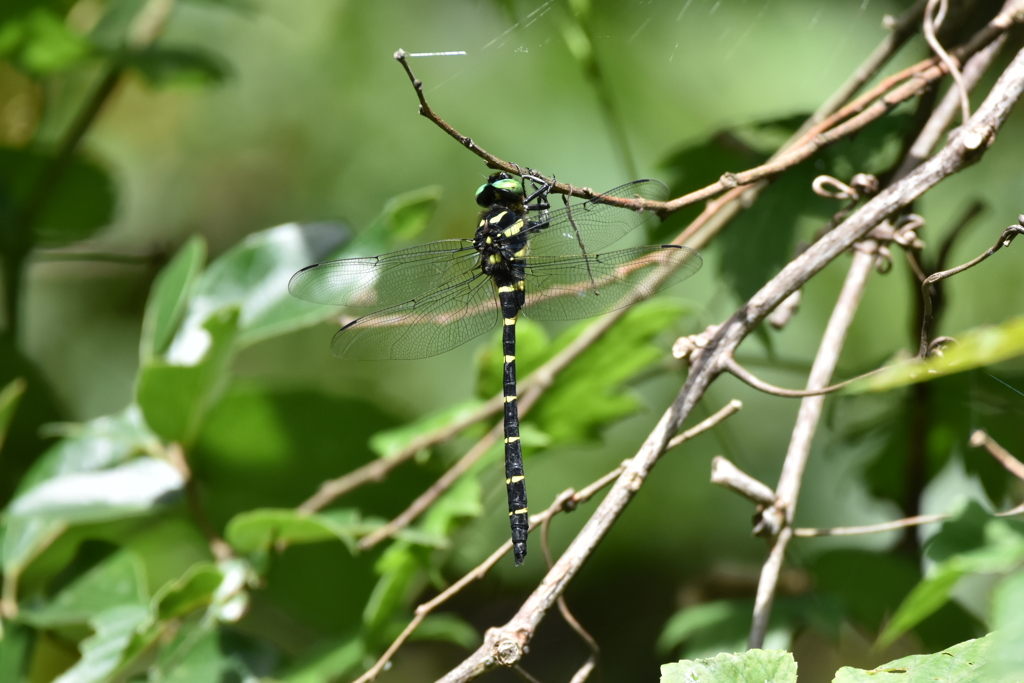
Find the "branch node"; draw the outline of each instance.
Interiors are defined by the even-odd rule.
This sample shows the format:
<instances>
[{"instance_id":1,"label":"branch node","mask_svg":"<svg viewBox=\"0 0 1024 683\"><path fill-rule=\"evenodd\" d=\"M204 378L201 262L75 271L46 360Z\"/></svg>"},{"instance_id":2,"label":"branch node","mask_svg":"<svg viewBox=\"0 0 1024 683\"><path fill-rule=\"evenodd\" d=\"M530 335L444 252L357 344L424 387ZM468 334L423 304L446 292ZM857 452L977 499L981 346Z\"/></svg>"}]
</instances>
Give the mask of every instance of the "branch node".
<instances>
[{"instance_id":1,"label":"branch node","mask_svg":"<svg viewBox=\"0 0 1024 683\"><path fill-rule=\"evenodd\" d=\"M767 506L773 505L776 500L776 494L770 487L744 472L737 467L726 458L720 455L714 457L712 461L711 482L729 489L743 496L756 504Z\"/></svg>"}]
</instances>

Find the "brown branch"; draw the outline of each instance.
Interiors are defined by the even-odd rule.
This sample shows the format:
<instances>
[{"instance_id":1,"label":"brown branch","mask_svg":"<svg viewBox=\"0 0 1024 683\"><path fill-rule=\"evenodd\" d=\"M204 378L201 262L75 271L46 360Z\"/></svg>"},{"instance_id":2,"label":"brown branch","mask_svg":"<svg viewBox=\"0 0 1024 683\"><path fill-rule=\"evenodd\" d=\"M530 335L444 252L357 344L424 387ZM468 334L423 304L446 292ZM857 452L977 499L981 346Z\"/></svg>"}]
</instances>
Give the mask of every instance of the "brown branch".
<instances>
[{"instance_id":1,"label":"brown branch","mask_svg":"<svg viewBox=\"0 0 1024 683\"><path fill-rule=\"evenodd\" d=\"M792 524L804 469L823 406L823 397L803 399L777 489L778 501L761 514L756 531L768 532L773 538L773 546L760 578L749 640L749 647L760 647L763 643L781 565L780 561L792 536L788 531ZM863 291L874 260L873 253L879 246L873 239L861 243L868 248L856 252L839 300L830 320L812 371L808 387L815 389L828 382L835 369L844 339ZM918 167L923 156L934 147L942 133L950 124L956 108L949 103L953 96L949 94L929 118L893 177L894 184L902 181ZM974 87L1004 42L1001 37L970 59L969 84L960 83L966 87ZM886 234L891 239L905 230L895 228L887 216L882 224L871 231L871 235Z\"/></svg>"},{"instance_id":2,"label":"brown branch","mask_svg":"<svg viewBox=\"0 0 1024 683\"><path fill-rule=\"evenodd\" d=\"M920 343L918 356L922 358L926 356L929 350L928 325L932 317L931 285L952 276L978 265L1004 247L1008 247L1016 236L1024 233L1024 214L1018 216L1018 224L1007 227L993 246L974 259L957 267L935 273L927 277L921 284L921 292L924 312L922 318Z\"/></svg>"},{"instance_id":3,"label":"brown branch","mask_svg":"<svg viewBox=\"0 0 1024 683\"><path fill-rule=\"evenodd\" d=\"M781 388L761 380L741 366L734 357L730 356L723 360L723 369L750 386L765 393L782 397L799 398L818 396L836 392L855 382L887 370L887 367L882 367L836 384L818 388L811 388L803 390L794 390ZM874 262L874 254L870 254L871 258L867 263L868 269L873 268ZM858 250L857 254L864 253Z\"/></svg>"},{"instance_id":4,"label":"brown branch","mask_svg":"<svg viewBox=\"0 0 1024 683\"><path fill-rule=\"evenodd\" d=\"M503 404L503 398L500 392L467 416L419 437L398 452L388 457L375 460L341 477L323 483L315 494L299 506L299 511L311 513L323 508L341 496L365 484L382 481L393 469L412 458L420 451L450 439L468 427L499 412ZM544 392L553 382L557 375L612 327L629 309L621 309L605 316L588 327L572 342L519 383L524 393L534 387Z\"/></svg>"},{"instance_id":5,"label":"brown branch","mask_svg":"<svg viewBox=\"0 0 1024 683\"><path fill-rule=\"evenodd\" d=\"M450 468L422 494L415 499L407 508L389 522L358 541L358 548L364 551L369 549L403 529L425 511L481 458L497 442L503 433L503 424L500 420ZM519 402L519 416L524 418L543 392L535 387L523 393Z\"/></svg>"},{"instance_id":6,"label":"brown branch","mask_svg":"<svg viewBox=\"0 0 1024 683\"><path fill-rule=\"evenodd\" d=\"M541 620L639 489L680 424L686 419L713 380L723 371L721 363L773 308L882 221L949 176L977 160L1002 124L1024 89L1024 51L1012 61L968 123L952 137L943 149L900 181L882 191L790 263L722 325L692 365L686 384L594 513L536 589L507 624L489 630L482 645L441 680L448 682L467 681L496 666L510 666L518 661ZM780 536L791 533L791 527L786 527Z\"/></svg>"},{"instance_id":7,"label":"brown branch","mask_svg":"<svg viewBox=\"0 0 1024 683\"><path fill-rule=\"evenodd\" d=\"M777 516L783 521L782 532L774 535L772 549L762 569L757 591L751 629L748 644L749 648L761 648L766 632L776 585L787 545L792 536L788 531L794 516L806 464L824 403L824 395L814 395L802 400L787 453L775 492L777 498L771 505L775 510L764 516L770 520ZM874 265L877 244L869 239L863 244L868 248L856 250L842 289L827 325L807 382L808 391L824 391L836 369L841 351Z\"/></svg>"},{"instance_id":8,"label":"brown branch","mask_svg":"<svg viewBox=\"0 0 1024 683\"><path fill-rule=\"evenodd\" d=\"M1024 480L1024 464L994 440L983 430L979 429L974 431L971 435L969 443L973 448L984 447L1002 466L1019 479Z\"/></svg>"},{"instance_id":9,"label":"brown branch","mask_svg":"<svg viewBox=\"0 0 1024 683\"><path fill-rule=\"evenodd\" d=\"M511 539L504 543L479 565L432 599L418 606L414 611L414 617L373 666L353 683L365 683L374 679L385 668L392 657L427 616L440 605L446 602L473 581L483 578L512 548ZM531 516L531 526L545 523L556 514L575 510L579 504L587 502L602 489L615 480L621 473L625 467L625 463L578 491L568 489L557 496L554 502L548 509Z\"/></svg>"},{"instance_id":10,"label":"brown branch","mask_svg":"<svg viewBox=\"0 0 1024 683\"><path fill-rule=\"evenodd\" d=\"M770 506L776 502L776 494L770 487L741 470L724 457L719 455L714 457L712 461L711 483L722 486L739 494L757 505Z\"/></svg>"}]
</instances>

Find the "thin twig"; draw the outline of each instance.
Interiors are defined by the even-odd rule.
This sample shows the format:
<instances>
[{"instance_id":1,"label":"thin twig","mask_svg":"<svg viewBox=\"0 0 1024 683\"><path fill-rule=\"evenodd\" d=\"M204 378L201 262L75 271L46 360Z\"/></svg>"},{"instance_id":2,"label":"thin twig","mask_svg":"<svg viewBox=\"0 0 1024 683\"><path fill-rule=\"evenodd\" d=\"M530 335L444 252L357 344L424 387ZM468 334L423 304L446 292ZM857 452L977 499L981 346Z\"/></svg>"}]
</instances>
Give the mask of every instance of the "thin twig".
<instances>
[{"instance_id":1,"label":"thin twig","mask_svg":"<svg viewBox=\"0 0 1024 683\"><path fill-rule=\"evenodd\" d=\"M398 452L385 458L377 459L339 478L323 482L317 492L297 508L302 512L311 513L323 508L341 496L367 483L382 481L393 469L412 458L421 451L451 438L470 426L499 412L503 404L503 396L499 393L465 417L420 436ZM534 387L544 390L552 384L556 376L614 325L629 309L621 309L605 316L588 327L562 350L519 383L524 393Z\"/></svg>"},{"instance_id":2,"label":"thin twig","mask_svg":"<svg viewBox=\"0 0 1024 683\"><path fill-rule=\"evenodd\" d=\"M756 504L767 506L773 505L777 498L775 493L770 487L741 470L727 459L720 455L714 457L712 461L711 483L727 488L741 495Z\"/></svg>"},{"instance_id":3,"label":"thin twig","mask_svg":"<svg viewBox=\"0 0 1024 683\"><path fill-rule=\"evenodd\" d=\"M1018 224L1007 227L993 246L974 259L959 266L932 274L921 283L921 292L923 300L923 311L919 351L918 356L923 358L927 355L929 346L928 333L928 325L932 316L931 285L975 266L982 262L1004 247L1008 247L1016 236L1024 233L1024 214L1018 216Z\"/></svg>"},{"instance_id":4,"label":"thin twig","mask_svg":"<svg viewBox=\"0 0 1024 683\"><path fill-rule=\"evenodd\" d=\"M959 97L962 121L966 122L970 116L970 109L968 97L968 90L957 63L942 46L936 35L936 31L942 23L948 8L948 0L929 0L924 14L923 33L929 45L946 66L954 81L955 89Z\"/></svg>"},{"instance_id":5,"label":"thin twig","mask_svg":"<svg viewBox=\"0 0 1024 683\"><path fill-rule=\"evenodd\" d=\"M369 549L403 529L425 511L446 491L477 462L484 456L503 434L503 424L499 421L453 465L422 494L415 499L409 506L392 520L361 539L358 543L359 549L364 551ZM522 393L519 403L519 413L521 417L525 416L543 393L535 387Z\"/></svg>"},{"instance_id":6,"label":"thin twig","mask_svg":"<svg viewBox=\"0 0 1024 683\"><path fill-rule=\"evenodd\" d=\"M414 617L373 666L353 683L365 683L375 679L413 632L431 612L457 594L471 582L483 578L512 548L511 540L506 541L480 564L432 599L419 605L414 611ZM548 509L531 516L531 526L544 523L555 514L575 510L579 504L587 502L602 489L614 481L625 467L625 463L578 491L568 489L559 494Z\"/></svg>"},{"instance_id":7,"label":"thin twig","mask_svg":"<svg viewBox=\"0 0 1024 683\"><path fill-rule=\"evenodd\" d=\"M741 366L732 356L723 361L723 368L745 383L758 390L776 396L792 398L802 398L822 395L836 392L855 382L885 371L888 367L880 367L856 377L825 387L801 390L794 390L781 388L761 380ZM874 261L873 253L870 265L873 267Z\"/></svg>"},{"instance_id":8,"label":"thin twig","mask_svg":"<svg viewBox=\"0 0 1024 683\"><path fill-rule=\"evenodd\" d=\"M919 515L892 521L869 525L850 527L839 527L826 529L808 528L794 528L794 536L804 538L834 536L863 535L906 528L925 524L941 522L951 519L953 515L946 513L940 514ZM1009 517L1024 514L1024 503L1005 511L993 513L994 517Z\"/></svg>"},{"instance_id":9,"label":"thin twig","mask_svg":"<svg viewBox=\"0 0 1024 683\"><path fill-rule=\"evenodd\" d=\"M779 533L779 529L787 529L791 525L803 470L823 404L823 398L803 400L778 488L779 502L762 513L759 525L775 536L772 559L777 548L783 555L791 535ZM894 175L892 182L900 182L916 169L934 146L951 121L955 108L945 101L931 115ZM758 590L749 642L751 647L759 647L763 640L770 615L771 602L781 565L777 565L770 559L763 568ZM858 251L844 286L851 285L857 290L848 292L849 296L859 298L871 267L871 249ZM1003 35L970 59L970 88L975 85L1003 43ZM893 235L897 233L888 216L881 225ZM833 373L840 350L836 347L831 370ZM846 312L846 326L852 321L853 309ZM829 330L841 305L837 305L829 324ZM869 240L866 245L870 247L878 246ZM878 233L877 227L871 234Z\"/></svg>"},{"instance_id":10,"label":"thin twig","mask_svg":"<svg viewBox=\"0 0 1024 683\"><path fill-rule=\"evenodd\" d=\"M671 450L702 433L716 426L720 423L740 410L743 406L742 401L734 399L710 416L693 427L673 437L666 446L666 451Z\"/></svg>"},{"instance_id":11,"label":"thin twig","mask_svg":"<svg viewBox=\"0 0 1024 683\"><path fill-rule=\"evenodd\" d=\"M972 432L969 443L973 448L984 447L1002 466L1019 479L1024 480L1024 464L989 436L986 431L979 429Z\"/></svg>"},{"instance_id":12,"label":"thin twig","mask_svg":"<svg viewBox=\"0 0 1024 683\"><path fill-rule=\"evenodd\" d=\"M945 147L902 180L883 190L796 258L720 326L708 345L692 364L686 384L596 510L540 584L505 625L488 630L484 643L440 680L449 683L472 680L488 669L516 664L544 616L640 488L670 440L704 394L708 386L723 371L721 364L775 307L887 217L906 206L947 177L977 160L1024 90L1024 50L1013 59L969 122L952 136ZM791 527L785 527L783 534L791 534Z\"/></svg>"},{"instance_id":13,"label":"thin twig","mask_svg":"<svg viewBox=\"0 0 1024 683\"><path fill-rule=\"evenodd\" d=\"M595 667L600 650L596 641L581 625L568 608L563 595L558 597L557 604L560 614L566 622L581 638L585 643L590 651L590 655L573 676L570 683L581 683L587 679ZM551 518L549 517L541 524L542 548L548 570L554 565L550 549L549 531Z\"/></svg>"},{"instance_id":14,"label":"thin twig","mask_svg":"<svg viewBox=\"0 0 1024 683\"><path fill-rule=\"evenodd\" d=\"M779 515L768 514L767 518L780 517L783 521L783 529L773 539L773 547L762 569L757 591L748 646L753 649L762 647L770 615L773 598L787 544L792 536L788 531L794 516L806 464L824 403L824 396L814 395L802 400L775 493L777 498L772 504ZM812 391L827 387L838 363L838 359L874 265L877 245L873 240L868 240L855 252L843 286L827 325L807 382L808 389Z\"/></svg>"}]
</instances>

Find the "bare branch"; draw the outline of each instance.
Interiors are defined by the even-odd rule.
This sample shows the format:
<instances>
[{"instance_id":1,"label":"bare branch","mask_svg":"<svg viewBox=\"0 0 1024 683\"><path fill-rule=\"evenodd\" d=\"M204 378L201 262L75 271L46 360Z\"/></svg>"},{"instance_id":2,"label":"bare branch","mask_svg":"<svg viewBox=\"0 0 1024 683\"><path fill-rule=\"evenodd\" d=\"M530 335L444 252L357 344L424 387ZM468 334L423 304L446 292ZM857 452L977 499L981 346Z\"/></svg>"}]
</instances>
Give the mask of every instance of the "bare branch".
<instances>
[{"instance_id":1,"label":"bare branch","mask_svg":"<svg viewBox=\"0 0 1024 683\"><path fill-rule=\"evenodd\" d=\"M1005 468L1012 474L1019 479L1024 480L1024 464L994 440L983 430L979 429L974 431L971 435L969 443L973 447L983 447Z\"/></svg>"},{"instance_id":2,"label":"bare branch","mask_svg":"<svg viewBox=\"0 0 1024 683\"><path fill-rule=\"evenodd\" d=\"M730 356L722 360L724 369L748 385L763 392L781 397L798 398L817 396L836 392L855 382L886 370L884 366L858 376L830 386L812 389L798 390L785 389L768 383L761 380L741 366L734 357ZM874 261L874 255L870 253L871 259L867 266L873 267ZM855 253L863 253L859 251Z\"/></svg>"},{"instance_id":3,"label":"bare branch","mask_svg":"<svg viewBox=\"0 0 1024 683\"><path fill-rule=\"evenodd\" d=\"M722 325L693 364L684 387L583 528L512 619L503 626L489 630L482 645L441 680L448 682L467 681L496 666L510 666L519 661L538 624L641 486L673 435L688 416L711 382L723 371L722 362L773 308L882 221L949 176L977 160L1002 124L1024 89L1024 55L1023 51L1016 56L973 116L949 141L943 149L900 181L882 191L790 263ZM792 528L786 527L779 536L788 538Z\"/></svg>"},{"instance_id":4,"label":"bare branch","mask_svg":"<svg viewBox=\"0 0 1024 683\"><path fill-rule=\"evenodd\" d=\"M1008 247L1016 236L1024 233L1024 213L1018 217L1018 224L1007 227L993 246L974 259L957 267L932 274L922 282L921 287L924 313L921 328L921 339L918 355L923 358L928 354L929 344L927 327L932 316L931 285L975 266L982 262L1004 247Z\"/></svg>"},{"instance_id":5,"label":"bare branch","mask_svg":"<svg viewBox=\"0 0 1024 683\"><path fill-rule=\"evenodd\" d=\"M742 402L734 398L725 406L695 426L672 438L666 446L666 450L670 450L676 447L702 433L716 426L723 421L740 410L743 406Z\"/></svg>"},{"instance_id":6,"label":"bare branch","mask_svg":"<svg viewBox=\"0 0 1024 683\"><path fill-rule=\"evenodd\" d=\"M775 493L770 487L742 471L727 459L721 455L713 457L712 463L711 482L729 489L743 496L755 504L767 506L773 505L777 499Z\"/></svg>"}]
</instances>

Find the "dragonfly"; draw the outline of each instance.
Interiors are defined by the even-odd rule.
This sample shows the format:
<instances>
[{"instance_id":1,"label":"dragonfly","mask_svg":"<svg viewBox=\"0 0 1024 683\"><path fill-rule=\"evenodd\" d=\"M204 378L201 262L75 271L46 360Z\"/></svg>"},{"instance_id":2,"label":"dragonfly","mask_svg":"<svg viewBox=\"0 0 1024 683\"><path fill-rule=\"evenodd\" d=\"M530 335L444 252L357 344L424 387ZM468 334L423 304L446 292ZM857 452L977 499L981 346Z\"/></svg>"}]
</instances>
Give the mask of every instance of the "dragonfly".
<instances>
[{"instance_id":1,"label":"dragonfly","mask_svg":"<svg viewBox=\"0 0 1024 683\"><path fill-rule=\"evenodd\" d=\"M527 197L525 183L504 172L491 175L475 194L482 211L474 238L435 241L373 257L344 258L311 265L295 273L288 284L292 296L315 303L380 309L345 324L334 336L331 349L336 357L356 360L417 359L450 351L502 323L504 442L507 496L515 566L521 565L526 557L529 522L516 389L516 324L520 314L535 320L572 320L596 316L629 306L696 273L703 263L698 252L679 245L651 245L599 252L657 215L643 203L666 200L669 188L658 180L636 180L576 204L552 211L547 199L552 186L533 175L522 173L537 189ZM615 199L640 199L638 211L608 202Z\"/></svg>"}]
</instances>

